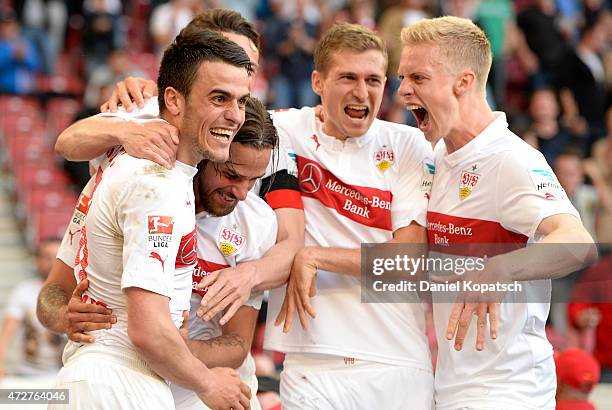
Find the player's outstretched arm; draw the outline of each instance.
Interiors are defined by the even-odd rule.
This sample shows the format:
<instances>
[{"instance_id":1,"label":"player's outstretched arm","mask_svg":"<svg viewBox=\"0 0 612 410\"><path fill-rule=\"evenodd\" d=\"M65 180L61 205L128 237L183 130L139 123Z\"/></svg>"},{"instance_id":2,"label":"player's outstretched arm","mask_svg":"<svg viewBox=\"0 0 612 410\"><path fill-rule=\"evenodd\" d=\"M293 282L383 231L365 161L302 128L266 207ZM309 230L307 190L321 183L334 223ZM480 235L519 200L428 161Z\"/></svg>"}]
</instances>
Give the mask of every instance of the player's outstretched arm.
<instances>
[{"instance_id":1,"label":"player's outstretched arm","mask_svg":"<svg viewBox=\"0 0 612 410\"><path fill-rule=\"evenodd\" d=\"M197 287L201 289L208 288L206 295L203 297L201 307L197 310L197 315L205 320L209 320L221 311L226 311L220 322L223 326L245 302L250 296L252 290L261 291L281 286L287 281L295 253L304 246L304 213L302 209L288 208L280 208L275 210L278 225L277 234L277 243L265 253L261 259L240 263L235 267L223 269L212 273L204 278Z\"/></svg>"},{"instance_id":2,"label":"player's outstretched arm","mask_svg":"<svg viewBox=\"0 0 612 410\"><path fill-rule=\"evenodd\" d=\"M286 294L280 311L275 321L275 326L284 323L283 330L288 333L292 325L294 315L296 311L301 324L305 330L308 326L308 315L315 319L316 313L309 300L316 295L316 274L318 269L357 277L361 276L361 249L326 248L322 247L308 247L300 250L296 255L291 269L291 273L288 281ZM423 244L427 242L426 229L413 221L410 225L396 230L393 239L388 243L402 243Z\"/></svg>"},{"instance_id":3,"label":"player's outstretched arm","mask_svg":"<svg viewBox=\"0 0 612 410\"><path fill-rule=\"evenodd\" d=\"M153 97L158 95L157 84L153 81L142 78L130 76L116 85L108 101L107 101L100 106L100 112L117 112L118 106L122 105L127 112L132 112L134 105L139 108L143 108L145 99Z\"/></svg>"},{"instance_id":4,"label":"player's outstretched arm","mask_svg":"<svg viewBox=\"0 0 612 410\"><path fill-rule=\"evenodd\" d=\"M258 310L249 306L242 306L230 320L222 327L222 335L206 340L190 340L188 343L190 349L194 355L209 367L230 367L235 369L241 366L250 350L255 327L258 314Z\"/></svg>"},{"instance_id":5,"label":"player's outstretched arm","mask_svg":"<svg viewBox=\"0 0 612 410\"><path fill-rule=\"evenodd\" d=\"M178 146L178 130L163 120L140 123L129 121L116 117L93 116L74 123L63 131L59 136L56 142L55 149L56 153L71 161L86 161L94 159L114 147L119 145L123 146L128 154L135 157L148 159L169 169L173 167Z\"/></svg>"},{"instance_id":6,"label":"player's outstretched arm","mask_svg":"<svg viewBox=\"0 0 612 410\"><path fill-rule=\"evenodd\" d=\"M187 389L194 391L210 408L235 409L249 408L250 389L240 381L238 374L235 370L226 368L210 369L192 354L171 319L168 298L164 296L135 287L125 289L127 299L128 321L128 335L136 348L153 370L162 377Z\"/></svg>"},{"instance_id":7,"label":"player's outstretched arm","mask_svg":"<svg viewBox=\"0 0 612 410\"><path fill-rule=\"evenodd\" d=\"M461 280L482 284L509 283L542 279L556 279L581 269L597 259L597 250L590 235L576 216L569 214L557 214L543 219L538 226L536 234L543 237L537 244L491 258L483 271L467 272ZM447 340L455 339L454 348L461 351L474 314L477 318L477 329L476 350L483 350L486 328L486 316L489 315L490 333L494 340L498 335L497 331L499 320L499 304L503 297L503 293L489 292L473 296L462 292L452 311L447 328Z\"/></svg>"},{"instance_id":8,"label":"player's outstretched arm","mask_svg":"<svg viewBox=\"0 0 612 410\"><path fill-rule=\"evenodd\" d=\"M82 294L87 289L88 283L87 278L77 285L74 276L73 269L60 260L56 258L51 271L39 293L37 304L37 316L42 325L52 331L65 334L73 341L83 343L91 343L95 341L94 337L87 334L88 331L110 328L116 319L111 310L102 306L82 302Z\"/></svg>"}]
</instances>

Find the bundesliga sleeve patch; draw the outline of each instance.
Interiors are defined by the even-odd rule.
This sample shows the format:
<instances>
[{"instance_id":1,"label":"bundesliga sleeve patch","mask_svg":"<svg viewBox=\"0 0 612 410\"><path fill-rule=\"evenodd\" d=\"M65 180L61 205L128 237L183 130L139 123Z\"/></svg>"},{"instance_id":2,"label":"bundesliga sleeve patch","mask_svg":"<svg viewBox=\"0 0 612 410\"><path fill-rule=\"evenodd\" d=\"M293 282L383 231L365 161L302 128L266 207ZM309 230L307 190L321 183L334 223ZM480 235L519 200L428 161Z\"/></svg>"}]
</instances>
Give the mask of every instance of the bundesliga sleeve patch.
<instances>
[{"instance_id":1,"label":"bundesliga sleeve patch","mask_svg":"<svg viewBox=\"0 0 612 410\"><path fill-rule=\"evenodd\" d=\"M173 230L173 217L169 216L159 216L147 215L148 223L148 234L172 234Z\"/></svg>"},{"instance_id":2,"label":"bundesliga sleeve patch","mask_svg":"<svg viewBox=\"0 0 612 410\"><path fill-rule=\"evenodd\" d=\"M169 246L172 240L173 225L174 223L173 217L169 216L147 215L148 229L147 245L149 250L156 252L159 258L152 256L152 258L159 260L164 259L168 252Z\"/></svg>"},{"instance_id":3,"label":"bundesliga sleeve patch","mask_svg":"<svg viewBox=\"0 0 612 410\"><path fill-rule=\"evenodd\" d=\"M536 192L548 200L559 200L566 199L567 197L563 188L558 181L555 175L551 170L543 169L532 169L528 171L536 191Z\"/></svg>"}]
</instances>

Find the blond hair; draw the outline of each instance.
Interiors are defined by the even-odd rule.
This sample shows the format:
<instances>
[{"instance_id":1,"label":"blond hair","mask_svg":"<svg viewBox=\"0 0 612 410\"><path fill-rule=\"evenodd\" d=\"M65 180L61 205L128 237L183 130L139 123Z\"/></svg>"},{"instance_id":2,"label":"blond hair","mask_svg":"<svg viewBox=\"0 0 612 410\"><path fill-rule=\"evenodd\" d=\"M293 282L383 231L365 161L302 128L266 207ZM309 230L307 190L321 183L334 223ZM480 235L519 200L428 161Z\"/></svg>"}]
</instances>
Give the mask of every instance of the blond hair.
<instances>
[{"instance_id":1,"label":"blond hair","mask_svg":"<svg viewBox=\"0 0 612 410\"><path fill-rule=\"evenodd\" d=\"M468 19L451 16L420 20L402 29L401 38L403 46L427 43L439 46L439 50L448 60L453 71L468 68L474 71L480 91L484 93L488 76L492 62L492 55L490 43L483 31Z\"/></svg>"},{"instance_id":2,"label":"blond hair","mask_svg":"<svg viewBox=\"0 0 612 410\"><path fill-rule=\"evenodd\" d=\"M375 33L371 30L363 26L356 24L341 23L335 25L326 31L315 47L314 54L315 70L324 73L329 69L330 63L334 54L345 49L353 51L362 52L370 50L375 50L379 51L383 54L385 61L385 71L386 71L388 60L388 54L383 40Z\"/></svg>"}]
</instances>

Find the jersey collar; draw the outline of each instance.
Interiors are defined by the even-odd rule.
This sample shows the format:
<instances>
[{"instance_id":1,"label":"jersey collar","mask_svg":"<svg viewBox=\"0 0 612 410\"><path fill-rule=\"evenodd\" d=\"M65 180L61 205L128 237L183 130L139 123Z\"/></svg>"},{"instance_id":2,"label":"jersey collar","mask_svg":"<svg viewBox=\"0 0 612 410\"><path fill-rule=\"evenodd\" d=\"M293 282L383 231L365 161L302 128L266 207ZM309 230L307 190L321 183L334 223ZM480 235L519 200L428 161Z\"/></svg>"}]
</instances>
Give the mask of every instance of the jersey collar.
<instances>
[{"instance_id":1,"label":"jersey collar","mask_svg":"<svg viewBox=\"0 0 612 410\"><path fill-rule=\"evenodd\" d=\"M502 137L505 133L499 132L508 128L506 116L503 112L494 112L496 118L479 134L465 145L456 151L450 154L445 154L444 161L451 167L453 167L464 162L464 161L473 159L476 153L486 150L487 146L494 144L496 140Z\"/></svg>"},{"instance_id":2,"label":"jersey collar","mask_svg":"<svg viewBox=\"0 0 612 410\"><path fill-rule=\"evenodd\" d=\"M378 132L380 126L380 122L376 117L372 124L366 133L358 137L349 137L344 142L332 136L325 134L323 130L323 124L318 120L314 114L314 109L312 109L312 126L321 144L327 148L336 151L341 151L345 146L356 145L359 149L370 142Z\"/></svg>"},{"instance_id":3,"label":"jersey collar","mask_svg":"<svg viewBox=\"0 0 612 410\"><path fill-rule=\"evenodd\" d=\"M177 160L175 163L175 169L176 169L185 174L189 177L192 178L196 175L197 171L197 168L186 164L181 162Z\"/></svg>"}]
</instances>

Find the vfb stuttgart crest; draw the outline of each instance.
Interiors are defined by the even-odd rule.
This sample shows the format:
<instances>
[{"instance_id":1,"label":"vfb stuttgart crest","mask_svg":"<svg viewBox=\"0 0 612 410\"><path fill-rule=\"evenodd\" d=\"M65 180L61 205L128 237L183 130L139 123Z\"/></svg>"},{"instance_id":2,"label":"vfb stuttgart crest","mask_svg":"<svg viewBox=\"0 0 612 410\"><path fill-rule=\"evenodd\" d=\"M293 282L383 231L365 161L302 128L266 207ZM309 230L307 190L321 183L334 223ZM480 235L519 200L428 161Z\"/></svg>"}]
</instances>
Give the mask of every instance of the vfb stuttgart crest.
<instances>
[{"instance_id":1,"label":"vfb stuttgart crest","mask_svg":"<svg viewBox=\"0 0 612 410\"><path fill-rule=\"evenodd\" d=\"M242 235L235 230L237 227L235 224L232 229L223 226L220 232L218 240L219 246L224 255L231 255L240 250L246 241L246 236Z\"/></svg>"},{"instance_id":2,"label":"vfb stuttgart crest","mask_svg":"<svg viewBox=\"0 0 612 410\"><path fill-rule=\"evenodd\" d=\"M394 152L388 149L386 145L383 145L381 149L376 152L374 156L374 159L376 167L383 172L387 170L394 162Z\"/></svg>"},{"instance_id":3,"label":"vfb stuttgart crest","mask_svg":"<svg viewBox=\"0 0 612 410\"><path fill-rule=\"evenodd\" d=\"M470 195L480 179L480 175L469 171L463 170L461 176L459 191L460 200L464 200L466 198Z\"/></svg>"}]
</instances>

